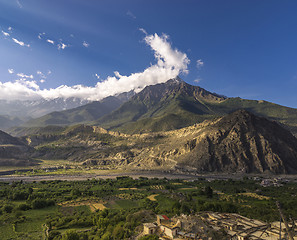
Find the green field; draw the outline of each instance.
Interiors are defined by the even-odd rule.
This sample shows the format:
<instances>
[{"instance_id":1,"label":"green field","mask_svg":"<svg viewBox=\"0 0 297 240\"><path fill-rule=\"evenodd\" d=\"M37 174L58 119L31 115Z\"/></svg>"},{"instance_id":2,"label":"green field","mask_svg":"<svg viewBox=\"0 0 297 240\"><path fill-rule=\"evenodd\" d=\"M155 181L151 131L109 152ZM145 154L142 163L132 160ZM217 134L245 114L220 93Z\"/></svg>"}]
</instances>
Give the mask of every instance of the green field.
<instances>
[{"instance_id":1,"label":"green field","mask_svg":"<svg viewBox=\"0 0 297 240\"><path fill-rule=\"evenodd\" d=\"M226 212L232 212L268 222L279 220L279 213L275 204L276 199L281 203L284 215L297 219L297 184L292 182L282 182L280 187L269 186L265 187L260 186L259 181L249 180L218 180L209 182L202 179L190 182L178 180L140 178L135 180L129 177L118 177L116 179L77 181L62 181L58 180L27 183L23 182L0 183L0 240L17 239L46 239L51 240L72 239L71 237L76 236L80 239L123 239L128 238L138 233L141 223L154 220L156 214L165 214L170 217L181 214L192 214L203 211ZM91 204L103 204L107 208L103 210L90 209ZM148 199L151 195L155 196L153 200Z\"/></svg>"}]
</instances>

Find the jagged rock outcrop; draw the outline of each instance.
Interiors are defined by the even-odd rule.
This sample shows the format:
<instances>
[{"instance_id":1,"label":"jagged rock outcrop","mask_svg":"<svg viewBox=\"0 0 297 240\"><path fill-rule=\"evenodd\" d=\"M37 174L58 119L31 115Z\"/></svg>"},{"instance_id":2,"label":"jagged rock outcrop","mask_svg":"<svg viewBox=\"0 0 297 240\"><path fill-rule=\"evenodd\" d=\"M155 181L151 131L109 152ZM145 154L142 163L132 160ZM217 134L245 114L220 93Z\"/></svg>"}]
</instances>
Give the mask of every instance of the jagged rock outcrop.
<instances>
[{"instance_id":1,"label":"jagged rock outcrop","mask_svg":"<svg viewBox=\"0 0 297 240\"><path fill-rule=\"evenodd\" d=\"M280 173L297 173L297 139L288 131L281 127L278 123L270 121L264 118L258 117L244 110L239 110L222 118L218 121L204 130L203 136L199 135L186 143L185 147L189 151L181 156L178 166L187 165L194 167L199 171L204 172L257 172L261 173L265 172Z\"/></svg>"}]
</instances>

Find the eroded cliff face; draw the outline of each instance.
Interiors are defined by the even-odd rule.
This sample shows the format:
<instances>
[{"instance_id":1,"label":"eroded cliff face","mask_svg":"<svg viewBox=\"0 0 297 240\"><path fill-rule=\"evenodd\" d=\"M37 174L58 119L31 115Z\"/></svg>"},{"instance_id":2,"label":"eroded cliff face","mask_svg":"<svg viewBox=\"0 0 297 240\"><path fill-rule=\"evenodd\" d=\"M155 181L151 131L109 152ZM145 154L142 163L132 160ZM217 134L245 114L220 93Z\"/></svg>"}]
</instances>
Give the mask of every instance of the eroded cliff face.
<instances>
[{"instance_id":1,"label":"eroded cliff face","mask_svg":"<svg viewBox=\"0 0 297 240\"><path fill-rule=\"evenodd\" d=\"M224 117L212 121L208 121L178 130L154 133L136 134L132 135L109 131L98 127L80 125L68 128L58 135L46 135L30 136L26 138L36 150L34 157L49 159L65 159L80 162L84 165L94 165L106 168L124 168L174 170L178 169L199 172L252 172L293 173L297 172L297 139L288 131L284 129L276 123L254 115L244 110L240 110Z\"/></svg>"},{"instance_id":2,"label":"eroded cliff face","mask_svg":"<svg viewBox=\"0 0 297 240\"><path fill-rule=\"evenodd\" d=\"M187 168L200 172L249 172L295 173L297 169L297 140L290 132L282 128L278 124L256 116L244 110L243 109L215 121L196 125L191 127L167 133L167 138L165 143L147 150L137 157L141 166L145 166L148 162L151 167L155 166Z\"/></svg>"}]
</instances>

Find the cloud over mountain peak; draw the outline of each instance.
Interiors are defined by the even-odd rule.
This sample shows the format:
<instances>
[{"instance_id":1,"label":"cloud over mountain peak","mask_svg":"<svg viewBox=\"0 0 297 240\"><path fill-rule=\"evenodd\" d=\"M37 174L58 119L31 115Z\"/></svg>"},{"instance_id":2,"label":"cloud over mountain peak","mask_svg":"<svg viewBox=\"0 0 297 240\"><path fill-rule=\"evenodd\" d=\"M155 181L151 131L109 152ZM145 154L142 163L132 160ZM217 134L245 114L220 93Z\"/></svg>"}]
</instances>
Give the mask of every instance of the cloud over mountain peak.
<instances>
[{"instance_id":1,"label":"cloud over mountain peak","mask_svg":"<svg viewBox=\"0 0 297 240\"><path fill-rule=\"evenodd\" d=\"M131 90L140 91L146 86L164 82L175 77L181 73L187 74L190 61L185 53L173 48L170 42L168 41L169 37L165 34L159 35L157 33L150 35L146 35L144 39L145 43L150 46L154 53L156 63L151 65L142 72L131 73L130 75L124 76L116 71L114 76L108 76L104 81L97 82L95 86L90 86L78 85L72 86L62 85L56 88L44 89L40 89L34 79L30 79L30 84L26 81L19 81L19 79L13 82L0 82L0 99L14 100L19 99L29 100L41 98L49 99L62 98L68 98L72 97L79 98L91 101L100 100L108 96L130 91Z\"/></svg>"}]
</instances>

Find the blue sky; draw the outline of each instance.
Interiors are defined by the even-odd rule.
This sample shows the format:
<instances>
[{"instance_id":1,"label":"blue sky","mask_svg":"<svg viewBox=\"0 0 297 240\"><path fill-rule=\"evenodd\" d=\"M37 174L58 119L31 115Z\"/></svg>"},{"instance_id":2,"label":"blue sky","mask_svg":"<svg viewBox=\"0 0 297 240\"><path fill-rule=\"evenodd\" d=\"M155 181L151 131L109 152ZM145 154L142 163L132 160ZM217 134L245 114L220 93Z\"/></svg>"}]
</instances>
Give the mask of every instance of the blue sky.
<instances>
[{"instance_id":1,"label":"blue sky","mask_svg":"<svg viewBox=\"0 0 297 240\"><path fill-rule=\"evenodd\" d=\"M297 108L297 1L249 0L218 1L204 0L157 0L144 1L106 0L0 0L0 98L28 98L66 96L74 96L96 100L108 95L133 88L140 89L146 85L165 81L167 76L171 76L178 72L181 78L191 84L198 85L210 91L228 96L271 101L286 106Z\"/></svg>"}]
</instances>

